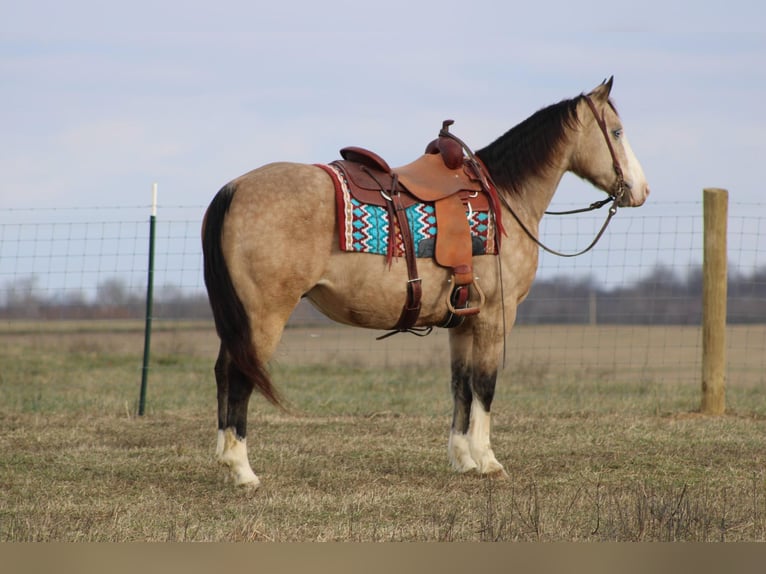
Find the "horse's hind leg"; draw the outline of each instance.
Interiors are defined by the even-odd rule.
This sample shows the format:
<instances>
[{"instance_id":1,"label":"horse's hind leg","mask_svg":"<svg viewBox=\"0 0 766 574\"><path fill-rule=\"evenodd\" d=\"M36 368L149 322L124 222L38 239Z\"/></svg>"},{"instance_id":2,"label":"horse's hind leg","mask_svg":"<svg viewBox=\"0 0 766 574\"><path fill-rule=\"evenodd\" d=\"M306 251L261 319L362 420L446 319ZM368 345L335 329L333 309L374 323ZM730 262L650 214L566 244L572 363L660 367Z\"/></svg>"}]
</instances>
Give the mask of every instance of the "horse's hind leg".
<instances>
[{"instance_id":1,"label":"horse's hind leg","mask_svg":"<svg viewBox=\"0 0 766 574\"><path fill-rule=\"evenodd\" d=\"M235 485L244 485L254 488L260 486L260 481L249 464L246 442L247 410L253 385L231 361L222 344L215 367L215 373L217 385L218 413L218 436L216 455L220 463L226 466Z\"/></svg>"},{"instance_id":2,"label":"horse's hind leg","mask_svg":"<svg viewBox=\"0 0 766 574\"><path fill-rule=\"evenodd\" d=\"M226 427L228 419L228 373L229 357L221 343L214 370L217 387L218 421L218 440L216 450L216 457L220 458L224 450L224 431Z\"/></svg>"},{"instance_id":3,"label":"horse's hind leg","mask_svg":"<svg viewBox=\"0 0 766 574\"><path fill-rule=\"evenodd\" d=\"M217 450L218 460L228 468L235 485L257 488L261 481L251 468L247 455L248 407L250 398L257 385L252 377L248 377L233 361L229 352L222 343L215 369L218 392L218 443ZM253 355L257 357L260 364L265 366L277 348L287 320L293 308L297 305L299 298L295 296L295 301L286 302L282 305L274 305L277 309L266 310L250 301L250 307L258 310L249 313L249 323L251 327L251 343ZM269 376L264 370L263 376Z\"/></svg>"}]
</instances>

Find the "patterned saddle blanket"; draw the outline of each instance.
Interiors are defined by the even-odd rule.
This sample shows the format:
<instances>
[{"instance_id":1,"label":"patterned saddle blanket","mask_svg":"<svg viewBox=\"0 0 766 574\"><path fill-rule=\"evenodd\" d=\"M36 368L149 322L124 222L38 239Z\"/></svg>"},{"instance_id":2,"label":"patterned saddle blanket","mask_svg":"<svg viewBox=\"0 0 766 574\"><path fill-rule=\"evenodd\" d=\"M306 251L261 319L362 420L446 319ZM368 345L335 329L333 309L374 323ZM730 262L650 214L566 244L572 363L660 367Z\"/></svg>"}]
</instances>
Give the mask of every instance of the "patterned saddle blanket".
<instances>
[{"instance_id":1,"label":"patterned saddle blanket","mask_svg":"<svg viewBox=\"0 0 766 574\"><path fill-rule=\"evenodd\" d=\"M337 216L339 232L339 246L342 251L368 253L400 257L404 256L404 247L396 220L390 222L387 208L362 202L350 193L348 183L343 172L334 165L321 166L332 176L335 184ZM435 241L438 231L438 224L433 203L414 203L406 208L406 214L412 235L416 256L420 258L434 258ZM470 227L473 255L493 255L498 253L498 237L494 222L484 201L481 209L474 208L469 197L463 200L466 208L466 217ZM389 246L390 237L395 237L395 245ZM394 224L394 234L389 228ZM483 202L475 202L479 205Z\"/></svg>"}]
</instances>

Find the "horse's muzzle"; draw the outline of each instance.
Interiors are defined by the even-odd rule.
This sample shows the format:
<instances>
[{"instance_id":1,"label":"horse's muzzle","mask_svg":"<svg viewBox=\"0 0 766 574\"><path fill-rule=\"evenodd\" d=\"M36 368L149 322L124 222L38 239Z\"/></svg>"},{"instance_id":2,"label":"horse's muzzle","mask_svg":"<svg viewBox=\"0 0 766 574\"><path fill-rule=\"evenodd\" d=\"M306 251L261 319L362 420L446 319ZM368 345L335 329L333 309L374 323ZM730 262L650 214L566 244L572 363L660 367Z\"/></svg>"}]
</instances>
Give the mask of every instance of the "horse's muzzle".
<instances>
[{"instance_id":1,"label":"horse's muzzle","mask_svg":"<svg viewBox=\"0 0 766 574\"><path fill-rule=\"evenodd\" d=\"M620 207L639 207L645 203L650 193L650 189L648 185L643 186L640 190L636 190L634 187L629 185L622 196L616 204Z\"/></svg>"}]
</instances>

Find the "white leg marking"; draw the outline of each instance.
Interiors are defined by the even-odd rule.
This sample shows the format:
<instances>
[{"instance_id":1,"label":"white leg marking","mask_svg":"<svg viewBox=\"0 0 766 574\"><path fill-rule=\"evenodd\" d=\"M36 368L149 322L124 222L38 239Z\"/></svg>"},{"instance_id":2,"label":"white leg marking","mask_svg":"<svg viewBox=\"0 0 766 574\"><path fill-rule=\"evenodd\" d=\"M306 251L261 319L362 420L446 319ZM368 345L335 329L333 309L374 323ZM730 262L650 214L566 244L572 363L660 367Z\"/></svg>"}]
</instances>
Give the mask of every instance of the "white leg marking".
<instances>
[{"instance_id":1,"label":"white leg marking","mask_svg":"<svg viewBox=\"0 0 766 574\"><path fill-rule=\"evenodd\" d=\"M223 431L219 431L218 444L221 449L218 458L219 462L228 467L235 486L247 486L252 488L256 488L260 485L260 481L253 471L249 463L247 455L246 439L241 439L237 438L235 432L230 428Z\"/></svg>"},{"instance_id":2,"label":"white leg marking","mask_svg":"<svg viewBox=\"0 0 766 574\"><path fill-rule=\"evenodd\" d=\"M225 441L225 434L223 430L219 430L217 434L217 443L215 453L216 458L220 460L223 454Z\"/></svg>"},{"instance_id":3,"label":"white leg marking","mask_svg":"<svg viewBox=\"0 0 766 574\"><path fill-rule=\"evenodd\" d=\"M455 432L453 428L450 433L448 448L449 458L453 468L457 471L463 473L476 469L478 466L471 456L468 438L466 434Z\"/></svg>"},{"instance_id":4,"label":"white leg marking","mask_svg":"<svg viewBox=\"0 0 766 574\"><path fill-rule=\"evenodd\" d=\"M505 472L502 465L498 462L490 446L490 413L486 411L479 400L474 399L471 406L470 421L468 435L468 441L471 457L475 462L477 466L477 471L482 474L489 474L493 473L504 474Z\"/></svg>"}]
</instances>

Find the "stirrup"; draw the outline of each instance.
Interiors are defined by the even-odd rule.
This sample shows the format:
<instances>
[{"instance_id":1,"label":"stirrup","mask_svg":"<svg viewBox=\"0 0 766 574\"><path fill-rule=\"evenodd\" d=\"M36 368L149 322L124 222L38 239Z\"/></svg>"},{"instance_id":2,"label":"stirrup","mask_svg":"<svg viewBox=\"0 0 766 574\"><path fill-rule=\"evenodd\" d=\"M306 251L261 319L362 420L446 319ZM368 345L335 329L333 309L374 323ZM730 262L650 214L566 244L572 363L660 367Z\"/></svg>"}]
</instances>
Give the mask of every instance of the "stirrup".
<instances>
[{"instance_id":1,"label":"stirrup","mask_svg":"<svg viewBox=\"0 0 766 574\"><path fill-rule=\"evenodd\" d=\"M449 312L458 317L464 317L474 315L479 313L484 304L486 299L483 291L475 279L470 284L462 285L456 285L454 289L450 293L447 298L447 305ZM456 308L453 302L452 293L462 287L464 287L469 290L469 295L466 299L465 303L465 307ZM470 286L473 286L476 290L479 296L479 303L473 307L469 306L470 298ZM456 280L453 274L453 282Z\"/></svg>"}]
</instances>

